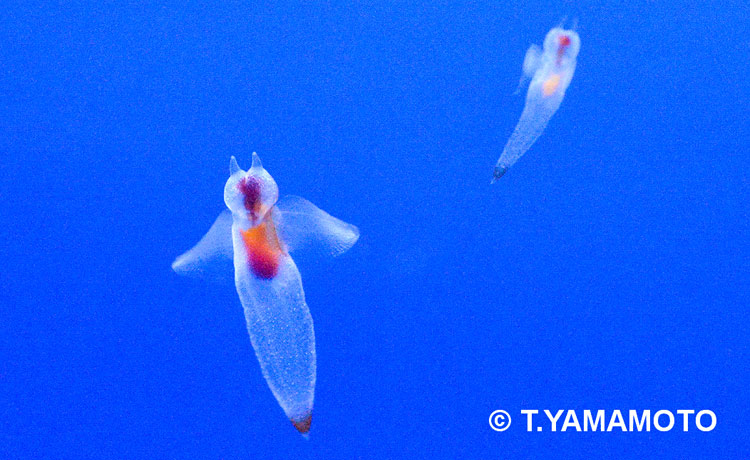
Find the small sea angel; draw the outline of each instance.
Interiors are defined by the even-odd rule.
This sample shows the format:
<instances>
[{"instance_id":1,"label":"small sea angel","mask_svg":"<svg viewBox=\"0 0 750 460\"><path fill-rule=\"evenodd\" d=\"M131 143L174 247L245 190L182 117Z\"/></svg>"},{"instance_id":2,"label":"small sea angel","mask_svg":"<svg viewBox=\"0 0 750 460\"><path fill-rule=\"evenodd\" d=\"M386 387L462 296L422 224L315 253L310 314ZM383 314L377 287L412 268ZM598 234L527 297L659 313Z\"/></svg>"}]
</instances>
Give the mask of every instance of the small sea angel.
<instances>
[{"instance_id":1,"label":"small sea angel","mask_svg":"<svg viewBox=\"0 0 750 460\"><path fill-rule=\"evenodd\" d=\"M310 428L316 377L316 359L313 323L305 298L300 275L291 253L305 246L315 246L332 255L341 254L353 246L360 235L357 228L331 216L301 197L287 196L279 199L278 186L254 153L251 167L247 172L240 169L234 157L230 160L230 176L224 188L224 201L228 208L217 219L206 235L191 249L176 259L172 265L176 273L218 279L232 276L233 267L235 287L243 307L248 331L265 379L280 405L299 432L306 436Z\"/></svg>"},{"instance_id":2,"label":"small sea angel","mask_svg":"<svg viewBox=\"0 0 750 460\"><path fill-rule=\"evenodd\" d=\"M523 65L524 78L531 78L524 109L517 125L506 145L494 169L493 183L505 174L510 167L530 148L543 131L551 118L560 106L574 73L576 65L576 60L580 47L579 35L573 30L565 30L557 26L547 33L542 50L536 45L532 45L527 51Z\"/></svg>"}]
</instances>

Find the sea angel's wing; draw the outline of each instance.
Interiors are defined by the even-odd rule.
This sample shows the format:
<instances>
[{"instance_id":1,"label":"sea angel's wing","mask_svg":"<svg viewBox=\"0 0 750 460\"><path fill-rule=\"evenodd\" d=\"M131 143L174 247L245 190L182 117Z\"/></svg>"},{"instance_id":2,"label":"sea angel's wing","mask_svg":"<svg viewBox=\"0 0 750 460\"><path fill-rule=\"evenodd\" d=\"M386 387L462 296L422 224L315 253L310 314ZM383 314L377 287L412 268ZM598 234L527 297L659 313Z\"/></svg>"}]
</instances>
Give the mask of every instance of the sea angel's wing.
<instances>
[{"instance_id":1,"label":"sea angel's wing","mask_svg":"<svg viewBox=\"0 0 750 460\"><path fill-rule=\"evenodd\" d=\"M536 72L540 68L543 53L541 48L538 45L532 44L527 51L524 60L522 68L524 76L528 78L532 78Z\"/></svg>"},{"instance_id":2,"label":"sea angel's wing","mask_svg":"<svg viewBox=\"0 0 750 460\"><path fill-rule=\"evenodd\" d=\"M523 71L516 89L513 94L519 94L521 90L525 85L534 75L542 64L542 60L543 54L542 50L539 46L532 44L526 53L522 67Z\"/></svg>"},{"instance_id":3,"label":"sea angel's wing","mask_svg":"<svg viewBox=\"0 0 750 460\"><path fill-rule=\"evenodd\" d=\"M221 283L231 283L233 276L232 214L229 210L225 210L218 217L207 233L194 247L178 257L172 264L172 269L178 274L202 278Z\"/></svg>"},{"instance_id":4,"label":"sea angel's wing","mask_svg":"<svg viewBox=\"0 0 750 460\"><path fill-rule=\"evenodd\" d=\"M288 252L294 252L304 248L316 252L320 252L335 256L342 254L352 247L359 238L359 231L357 227L342 221L330 215L305 199L297 196L288 195L281 198L275 205L273 217L281 242L285 245Z\"/></svg>"},{"instance_id":5,"label":"sea angel's wing","mask_svg":"<svg viewBox=\"0 0 750 460\"><path fill-rule=\"evenodd\" d=\"M316 361L313 322L306 302L299 272L292 258L285 252L269 252L260 245L254 249L249 237L242 235L236 224L232 231L234 242L234 260L236 288L244 310L249 334L264 376L272 392L290 420L302 434L306 434L310 427L316 377Z\"/></svg>"}]
</instances>

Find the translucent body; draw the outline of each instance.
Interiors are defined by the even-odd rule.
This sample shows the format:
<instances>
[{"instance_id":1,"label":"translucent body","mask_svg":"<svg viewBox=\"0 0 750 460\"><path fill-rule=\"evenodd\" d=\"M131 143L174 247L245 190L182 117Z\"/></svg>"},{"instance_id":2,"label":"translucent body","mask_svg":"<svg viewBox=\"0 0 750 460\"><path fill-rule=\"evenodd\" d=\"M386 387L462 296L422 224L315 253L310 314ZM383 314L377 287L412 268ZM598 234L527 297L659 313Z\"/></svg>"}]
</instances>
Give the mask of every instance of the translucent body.
<instances>
[{"instance_id":1,"label":"translucent body","mask_svg":"<svg viewBox=\"0 0 750 460\"><path fill-rule=\"evenodd\" d=\"M543 131L561 103L575 71L577 54L580 48L580 39L575 31L553 28L546 36L543 50L534 44L527 51L523 66L524 78L531 78L523 112L496 165L493 176L493 182L500 178L533 144Z\"/></svg>"},{"instance_id":2,"label":"translucent body","mask_svg":"<svg viewBox=\"0 0 750 460\"><path fill-rule=\"evenodd\" d=\"M287 416L303 435L310 430L316 376L316 361L313 322L306 302L299 271L290 253L305 245L322 248L323 252L336 255L345 252L358 240L358 229L333 217L300 197L285 197L278 201L278 187L254 153L252 167L246 172L241 170L233 157L230 166L230 177L225 186L224 198L229 210L222 213L208 232L195 247L177 258L171 267L178 273L216 279L233 276L237 293L243 307L248 332L266 381Z\"/></svg>"}]
</instances>

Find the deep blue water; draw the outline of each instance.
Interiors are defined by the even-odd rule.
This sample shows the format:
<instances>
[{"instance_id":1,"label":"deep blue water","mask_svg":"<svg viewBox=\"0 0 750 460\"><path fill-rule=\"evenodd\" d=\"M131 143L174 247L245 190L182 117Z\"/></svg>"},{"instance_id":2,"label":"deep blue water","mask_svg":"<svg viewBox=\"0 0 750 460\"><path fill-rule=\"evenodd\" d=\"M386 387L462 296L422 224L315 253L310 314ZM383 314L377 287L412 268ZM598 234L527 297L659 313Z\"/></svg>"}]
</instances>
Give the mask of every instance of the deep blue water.
<instances>
[{"instance_id":1,"label":"deep blue water","mask_svg":"<svg viewBox=\"0 0 750 460\"><path fill-rule=\"evenodd\" d=\"M750 249L749 149L750 9L746 1L592 2L203 2L166 0L139 2L10 2L0 21L0 458L121 458L322 458L748 458ZM169 263L201 237L221 210L230 154L246 167L256 150L284 193L301 195L362 230L359 244L337 260L299 264L318 339L318 378L311 438L306 442L289 424L264 381L250 344L236 293L173 274ZM561 107L538 142L496 185L489 185L493 167L523 108L523 96L514 95L525 51L564 17L577 18L582 44L577 70ZM663 432L526 432L521 409L714 410L716 429ZM487 418L495 409L506 409L514 419L506 432L491 431Z\"/></svg>"}]
</instances>

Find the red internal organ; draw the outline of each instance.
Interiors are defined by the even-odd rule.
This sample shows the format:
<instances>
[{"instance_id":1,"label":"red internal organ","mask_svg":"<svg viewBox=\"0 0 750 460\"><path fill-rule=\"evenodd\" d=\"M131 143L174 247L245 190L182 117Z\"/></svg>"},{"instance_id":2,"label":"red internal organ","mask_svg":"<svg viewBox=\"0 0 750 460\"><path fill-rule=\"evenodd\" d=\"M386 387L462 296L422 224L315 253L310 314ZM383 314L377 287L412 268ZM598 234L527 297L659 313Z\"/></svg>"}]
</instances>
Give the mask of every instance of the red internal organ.
<instances>
[{"instance_id":1,"label":"red internal organ","mask_svg":"<svg viewBox=\"0 0 750 460\"><path fill-rule=\"evenodd\" d=\"M570 37L567 35L562 35L558 37L558 44L559 44L557 52L556 61L557 65L560 65L563 56L567 48L571 43Z\"/></svg>"},{"instance_id":2,"label":"red internal organ","mask_svg":"<svg viewBox=\"0 0 750 460\"><path fill-rule=\"evenodd\" d=\"M254 212L260 204L261 189L261 185L257 179L251 177L249 178L242 178L239 182L238 187L243 196L244 207L250 212Z\"/></svg>"},{"instance_id":3,"label":"red internal organ","mask_svg":"<svg viewBox=\"0 0 750 460\"><path fill-rule=\"evenodd\" d=\"M273 279L278 273L279 265L278 254L264 251L254 251L249 253L249 260L251 268L256 277L263 279Z\"/></svg>"}]
</instances>

